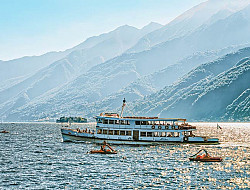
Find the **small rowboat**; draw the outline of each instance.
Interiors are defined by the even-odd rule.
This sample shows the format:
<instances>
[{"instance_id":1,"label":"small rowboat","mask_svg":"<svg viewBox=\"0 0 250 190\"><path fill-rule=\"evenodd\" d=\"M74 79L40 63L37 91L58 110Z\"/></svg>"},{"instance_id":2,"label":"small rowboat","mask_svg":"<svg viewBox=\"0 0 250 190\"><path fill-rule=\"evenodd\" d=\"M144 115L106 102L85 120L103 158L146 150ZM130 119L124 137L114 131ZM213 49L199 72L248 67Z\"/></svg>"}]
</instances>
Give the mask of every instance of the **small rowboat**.
<instances>
[{"instance_id":1,"label":"small rowboat","mask_svg":"<svg viewBox=\"0 0 250 190\"><path fill-rule=\"evenodd\" d=\"M117 152L115 151L105 150L107 151L99 150L92 150L88 153L93 154L117 154Z\"/></svg>"},{"instance_id":2,"label":"small rowboat","mask_svg":"<svg viewBox=\"0 0 250 190\"><path fill-rule=\"evenodd\" d=\"M197 153L188 159L191 161L195 161L206 162L221 162L223 159L220 157L211 157L205 149L203 149L201 150ZM200 155L203 150L205 153L206 154Z\"/></svg>"},{"instance_id":3,"label":"small rowboat","mask_svg":"<svg viewBox=\"0 0 250 190\"><path fill-rule=\"evenodd\" d=\"M4 131L0 131L0 133L9 133L9 131L3 130Z\"/></svg>"}]
</instances>

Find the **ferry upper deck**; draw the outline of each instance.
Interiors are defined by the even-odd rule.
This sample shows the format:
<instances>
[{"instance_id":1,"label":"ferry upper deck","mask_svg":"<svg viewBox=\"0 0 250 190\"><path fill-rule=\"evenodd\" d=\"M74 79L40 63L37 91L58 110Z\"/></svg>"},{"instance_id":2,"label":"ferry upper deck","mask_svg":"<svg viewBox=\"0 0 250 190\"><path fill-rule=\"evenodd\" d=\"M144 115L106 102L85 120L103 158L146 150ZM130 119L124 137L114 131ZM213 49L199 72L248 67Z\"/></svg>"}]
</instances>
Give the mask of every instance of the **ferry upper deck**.
<instances>
[{"instance_id":1,"label":"ferry upper deck","mask_svg":"<svg viewBox=\"0 0 250 190\"><path fill-rule=\"evenodd\" d=\"M105 113L95 117L97 122L97 127L114 128L136 128L157 129L187 129L196 129L196 127L192 126L187 123L186 124L186 119L178 118L168 118L148 117L119 117L119 115L115 113Z\"/></svg>"}]
</instances>

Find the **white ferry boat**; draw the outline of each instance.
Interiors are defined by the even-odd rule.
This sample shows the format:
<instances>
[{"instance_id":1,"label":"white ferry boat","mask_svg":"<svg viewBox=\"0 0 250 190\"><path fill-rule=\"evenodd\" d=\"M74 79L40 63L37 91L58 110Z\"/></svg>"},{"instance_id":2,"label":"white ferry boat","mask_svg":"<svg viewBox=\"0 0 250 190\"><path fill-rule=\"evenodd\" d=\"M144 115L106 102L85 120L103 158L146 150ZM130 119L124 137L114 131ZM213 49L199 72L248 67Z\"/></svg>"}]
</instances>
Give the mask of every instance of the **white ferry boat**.
<instances>
[{"instance_id":1,"label":"white ferry boat","mask_svg":"<svg viewBox=\"0 0 250 190\"><path fill-rule=\"evenodd\" d=\"M64 142L69 141L87 141L100 144L104 141L110 144L118 144L137 145L160 144L169 143L167 144L178 143L187 143L210 144L218 144L219 140L216 138L211 138L204 136L195 136L193 132L197 129L197 128L186 123L186 119L172 118L144 117L123 117L122 115L125 104L125 98L123 101L122 111L120 116L116 113L102 113L98 116L95 117L97 123L96 130L91 131L87 129L83 130L79 129L80 128L75 129L64 127L61 128L62 137Z\"/></svg>"}]
</instances>

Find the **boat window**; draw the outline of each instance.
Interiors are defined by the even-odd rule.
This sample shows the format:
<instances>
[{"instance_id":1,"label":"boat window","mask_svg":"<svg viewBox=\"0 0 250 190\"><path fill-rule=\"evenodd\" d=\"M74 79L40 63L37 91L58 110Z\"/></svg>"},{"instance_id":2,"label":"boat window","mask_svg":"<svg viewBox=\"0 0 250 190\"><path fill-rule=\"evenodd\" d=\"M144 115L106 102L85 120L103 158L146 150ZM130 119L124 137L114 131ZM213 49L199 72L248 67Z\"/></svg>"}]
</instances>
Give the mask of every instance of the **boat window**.
<instances>
[{"instance_id":1,"label":"boat window","mask_svg":"<svg viewBox=\"0 0 250 190\"><path fill-rule=\"evenodd\" d=\"M97 134L102 134L102 129L98 129Z\"/></svg>"},{"instance_id":2,"label":"boat window","mask_svg":"<svg viewBox=\"0 0 250 190\"><path fill-rule=\"evenodd\" d=\"M119 120L115 120L115 124L119 124Z\"/></svg>"},{"instance_id":3,"label":"boat window","mask_svg":"<svg viewBox=\"0 0 250 190\"><path fill-rule=\"evenodd\" d=\"M169 124L168 129L172 129L172 126L170 125Z\"/></svg>"},{"instance_id":4,"label":"boat window","mask_svg":"<svg viewBox=\"0 0 250 190\"><path fill-rule=\"evenodd\" d=\"M109 124L114 124L114 120L109 120Z\"/></svg>"},{"instance_id":5,"label":"boat window","mask_svg":"<svg viewBox=\"0 0 250 190\"><path fill-rule=\"evenodd\" d=\"M179 132L174 132L174 136L177 137L179 137Z\"/></svg>"},{"instance_id":6,"label":"boat window","mask_svg":"<svg viewBox=\"0 0 250 190\"><path fill-rule=\"evenodd\" d=\"M153 135L153 133L151 132L147 132L147 137L152 137Z\"/></svg>"},{"instance_id":7,"label":"boat window","mask_svg":"<svg viewBox=\"0 0 250 190\"><path fill-rule=\"evenodd\" d=\"M141 121L141 125L146 125L146 121Z\"/></svg>"},{"instance_id":8,"label":"boat window","mask_svg":"<svg viewBox=\"0 0 250 190\"><path fill-rule=\"evenodd\" d=\"M188 136L188 132L184 131L183 133L182 131L183 136Z\"/></svg>"},{"instance_id":9,"label":"boat window","mask_svg":"<svg viewBox=\"0 0 250 190\"><path fill-rule=\"evenodd\" d=\"M123 125L125 124L125 121L124 120L120 120L120 124Z\"/></svg>"},{"instance_id":10,"label":"boat window","mask_svg":"<svg viewBox=\"0 0 250 190\"><path fill-rule=\"evenodd\" d=\"M158 137L159 135L159 133L157 132L152 133L154 134L154 137Z\"/></svg>"},{"instance_id":11,"label":"boat window","mask_svg":"<svg viewBox=\"0 0 250 190\"><path fill-rule=\"evenodd\" d=\"M161 135L161 137L166 137L166 132L162 132Z\"/></svg>"},{"instance_id":12,"label":"boat window","mask_svg":"<svg viewBox=\"0 0 250 190\"><path fill-rule=\"evenodd\" d=\"M167 137L172 137L172 133L171 132L167 132Z\"/></svg>"},{"instance_id":13,"label":"boat window","mask_svg":"<svg viewBox=\"0 0 250 190\"><path fill-rule=\"evenodd\" d=\"M114 135L119 135L119 130L114 130Z\"/></svg>"},{"instance_id":14,"label":"boat window","mask_svg":"<svg viewBox=\"0 0 250 190\"><path fill-rule=\"evenodd\" d=\"M108 124L108 120L104 119L103 124Z\"/></svg>"},{"instance_id":15,"label":"boat window","mask_svg":"<svg viewBox=\"0 0 250 190\"><path fill-rule=\"evenodd\" d=\"M126 121L126 125L130 125L130 123L127 119Z\"/></svg>"},{"instance_id":16,"label":"boat window","mask_svg":"<svg viewBox=\"0 0 250 190\"><path fill-rule=\"evenodd\" d=\"M140 136L142 137L146 137L146 132L141 132Z\"/></svg>"},{"instance_id":17,"label":"boat window","mask_svg":"<svg viewBox=\"0 0 250 190\"><path fill-rule=\"evenodd\" d=\"M135 121L136 126L137 125L140 125L140 121Z\"/></svg>"},{"instance_id":18,"label":"boat window","mask_svg":"<svg viewBox=\"0 0 250 190\"><path fill-rule=\"evenodd\" d=\"M109 134L108 132L109 135L113 135L113 130L109 130Z\"/></svg>"},{"instance_id":19,"label":"boat window","mask_svg":"<svg viewBox=\"0 0 250 190\"><path fill-rule=\"evenodd\" d=\"M125 135L125 131L120 131L120 135Z\"/></svg>"},{"instance_id":20,"label":"boat window","mask_svg":"<svg viewBox=\"0 0 250 190\"><path fill-rule=\"evenodd\" d=\"M104 129L103 132L103 134L107 134L107 130Z\"/></svg>"},{"instance_id":21,"label":"boat window","mask_svg":"<svg viewBox=\"0 0 250 190\"><path fill-rule=\"evenodd\" d=\"M131 131L126 131L126 135L129 136L131 136Z\"/></svg>"},{"instance_id":22,"label":"boat window","mask_svg":"<svg viewBox=\"0 0 250 190\"><path fill-rule=\"evenodd\" d=\"M194 137L195 136L191 130L190 133L190 137Z\"/></svg>"},{"instance_id":23,"label":"boat window","mask_svg":"<svg viewBox=\"0 0 250 190\"><path fill-rule=\"evenodd\" d=\"M102 119L98 118L100 119L97 119L97 123L102 123Z\"/></svg>"}]
</instances>

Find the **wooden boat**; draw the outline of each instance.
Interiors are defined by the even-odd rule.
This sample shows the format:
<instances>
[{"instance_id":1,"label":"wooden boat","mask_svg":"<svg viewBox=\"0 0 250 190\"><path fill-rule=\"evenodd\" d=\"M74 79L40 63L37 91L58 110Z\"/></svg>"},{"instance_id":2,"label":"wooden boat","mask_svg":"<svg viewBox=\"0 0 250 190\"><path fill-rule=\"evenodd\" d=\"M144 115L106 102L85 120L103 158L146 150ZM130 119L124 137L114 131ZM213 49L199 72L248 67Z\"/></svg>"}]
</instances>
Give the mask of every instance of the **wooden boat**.
<instances>
[{"instance_id":1,"label":"wooden boat","mask_svg":"<svg viewBox=\"0 0 250 190\"><path fill-rule=\"evenodd\" d=\"M197 153L188 159L191 161L195 161L206 162L221 162L223 159L220 157L211 157L205 149L203 149L201 150ZM206 154L200 155L203 150L205 153Z\"/></svg>"},{"instance_id":2,"label":"wooden boat","mask_svg":"<svg viewBox=\"0 0 250 190\"><path fill-rule=\"evenodd\" d=\"M0 133L9 133L9 131L3 130L4 131L0 131Z\"/></svg>"}]
</instances>

